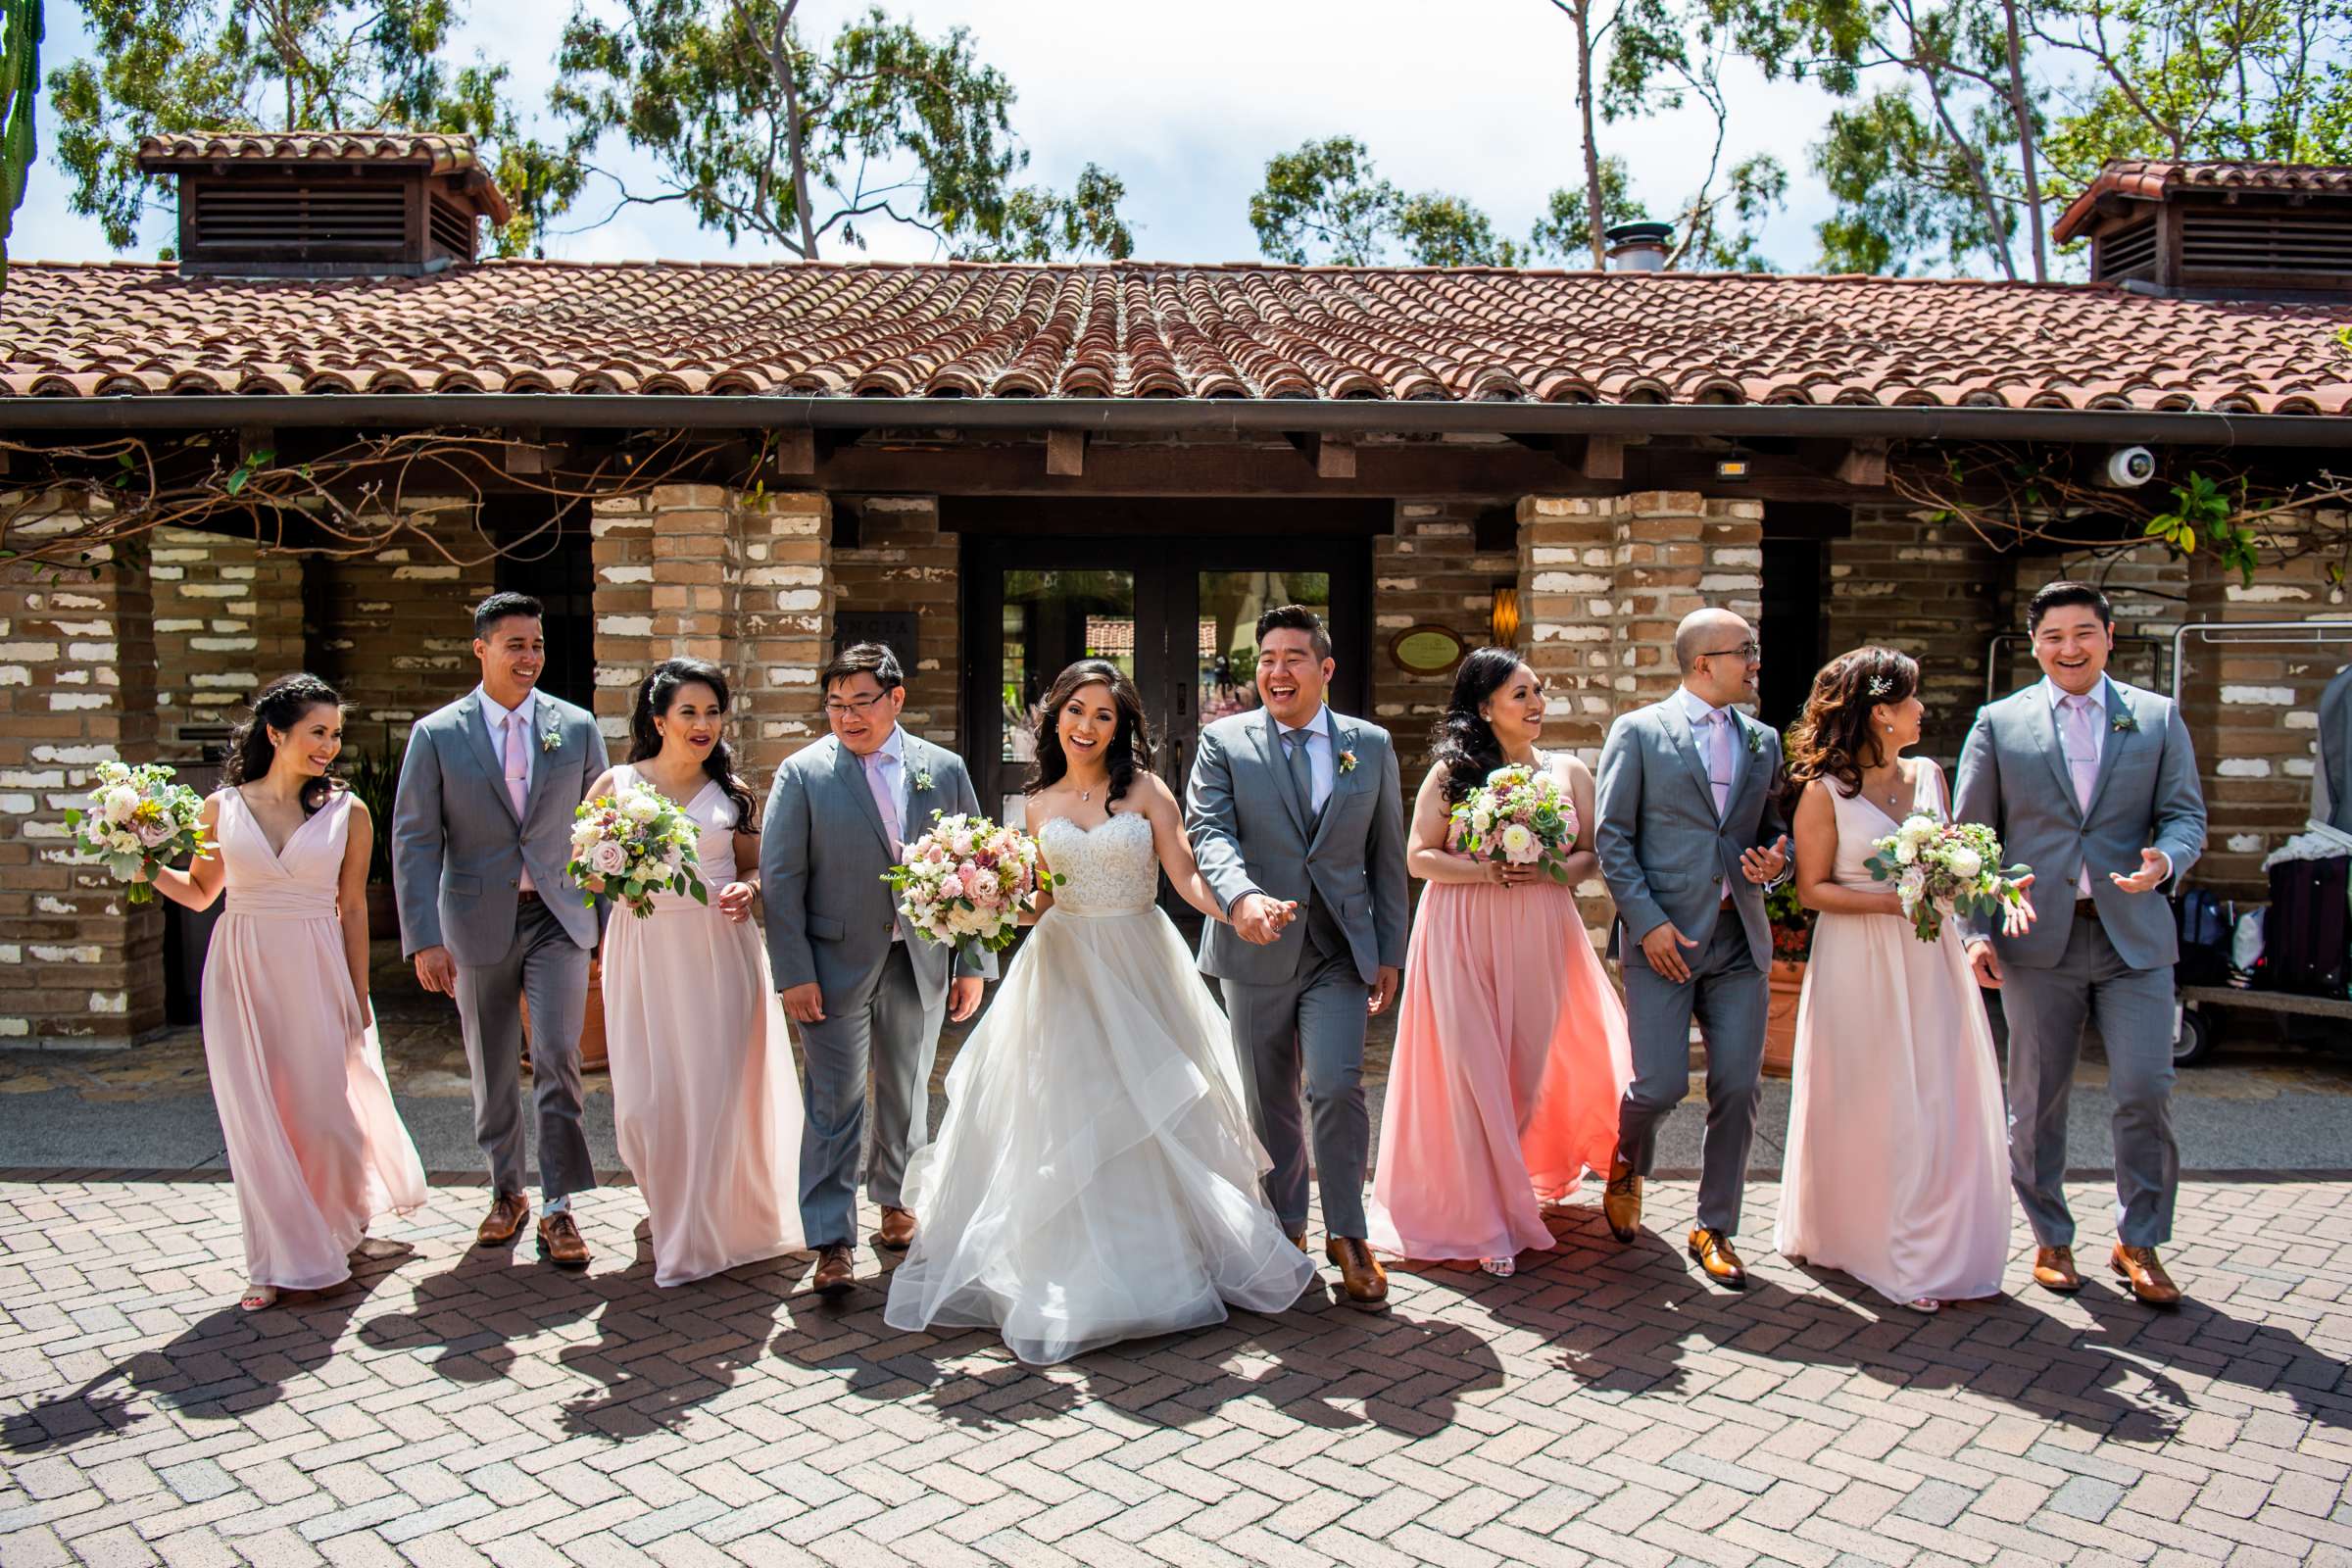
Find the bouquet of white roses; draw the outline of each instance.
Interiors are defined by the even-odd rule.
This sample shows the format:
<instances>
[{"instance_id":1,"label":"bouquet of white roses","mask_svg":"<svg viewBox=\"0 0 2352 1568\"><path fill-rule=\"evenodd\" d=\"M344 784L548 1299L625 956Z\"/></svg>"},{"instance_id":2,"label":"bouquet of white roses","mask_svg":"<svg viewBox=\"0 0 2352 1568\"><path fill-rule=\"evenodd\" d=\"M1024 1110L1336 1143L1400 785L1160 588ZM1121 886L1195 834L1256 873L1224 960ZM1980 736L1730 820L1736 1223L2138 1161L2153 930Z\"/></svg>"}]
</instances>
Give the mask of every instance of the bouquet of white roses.
<instances>
[{"instance_id":1,"label":"bouquet of white roses","mask_svg":"<svg viewBox=\"0 0 2352 1568\"><path fill-rule=\"evenodd\" d=\"M184 854L201 857L214 847L199 819L203 800L192 788L171 782L175 770L160 762L133 766L117 760L99 763L87 809L70 808L65 814L79 853L99 858L117 881L129 883L128 903L151 903L155 895L148 882L153 870Z\"/></svg>"},{"instance_id":2,"label":"bouquet of white roses","mask_svg":"<svg viewBox=\"0 0 2352 1568\"><path fill-rule=\"evenodd\" d=\"M710 898L699 873L698 825L662 792L643 782L631 782L612 794L584 802L576 809L566 873L586 890L582 903L592 905L597 890L613 896L641 918L651 915L655 894L665 892L687 896L707 906Z\"/></svg>"},{"instance_id":3,"label":"bouquet of white roses","mask_svg":"<svg viewBox=\"0 0 2352 1568\"><path fill-rule=\"evenodd\" d=\"M1490 773L1486 781L1450 809L1450 829L1455 849L1473 858L1541 867L1556 883L1568 881L1564 861L1575 844L1576 828L1573 807L1548 769L1508 764Z\"/></svg>"},{"instance_id":4,"label":"bouquet of white roses","mask_svg":"<svg viewBox=\"0 0 2352 1568\"><path fill-rule=\"evenodd\" d=\"M2001 868L2002 845L1992 829L1983 824L1946 822L1925 812L1908 815L1896 832L1874 842L1877 853L1865 862L1875 878L1895 883L1903 914L1912 920L1918 940L1936 942L1945 916L1991 918L2022 903L2026 894L2018 879L2028 875L2029 867Z\"/></svg>"},{"instance_id":5,"label":"bouquet of white roses","mask_svg":"<svg viewBox=\"0 0 2352 1568\"><path fill-rule=\"evenodd\" d=\"M1021 910L1031 895L1062 881L1042 865L1037 842L1022 830L999 825L982 816L959 814L936 816L932 828L905 845L903 861L882 875L899 898L898 910L909 929L925 940L954 947L969 940L992 952L1007 947L1016 935Z\"/></svg>"}]
</instances>

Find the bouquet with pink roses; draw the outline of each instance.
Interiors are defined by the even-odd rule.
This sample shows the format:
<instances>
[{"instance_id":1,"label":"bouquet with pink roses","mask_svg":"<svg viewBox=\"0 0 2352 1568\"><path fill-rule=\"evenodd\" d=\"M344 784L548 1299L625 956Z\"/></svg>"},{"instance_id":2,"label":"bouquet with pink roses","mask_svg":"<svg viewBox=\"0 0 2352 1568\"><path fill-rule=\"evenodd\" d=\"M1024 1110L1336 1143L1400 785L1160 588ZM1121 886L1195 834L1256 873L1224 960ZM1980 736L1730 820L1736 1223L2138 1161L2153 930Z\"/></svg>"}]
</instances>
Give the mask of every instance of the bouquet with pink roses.
<instances>
[{"instance_id":1,"label":"bouquet with pink roses","mask_svg":"<svg viewBox=\"0 0 2352 1568\"><path fill-rule=\"evenodd\" d=\"M1578 832L1573 806L1561 790L1555 775L1547 769L1513 764L1498 768L1450 810L1450 833L1455 850L1474 858L1537 866L1555 882L1566 883L1565 859L1573 849Z\"/></svg>"},{"instance_id":2,"label":"bouquet with pink roses","mask_svg":"<svg viewBox=\"0 0 2352 1568\"><path fill-rule=\"evenodd\" d=\"M65 814L79 853L98 858L117 881L130 884L127 900L132 904L150 903L156 897L148 881L155 868L185 855L201 857L212 852L213 844L199 819L203 800L189 787L172 782L175 770L162 763L132 765L110 760L97 765L86 808L69 808Z\"/></svg>"},{"instance_id":3,"label":"bouquet with pink roses","mask_svg":"<svg viewBox=\"0 0 2352 1568\"><path fill-rule=\"evenodd\" d=\"M1061 881L1042 865L1036 841L1020 829L1000 825L984 817L959 813L936 816L931 829L905 844L903 861L882 876L899 898L898 911L917 937L953 948L970 941L991 952L1009 946L1017 933L1021 911L1032 894Z\"/></svg>"},{"instance_id":4,"label":"bouquet with pink roses","mask_svg":"<svg viewBox=\"0 0 2352 1568\"><path fill-rule=\"evenodd\" d=\"M653 896L664 892L690 897L707 906L709 894L699 874L698 826L676 804L648 784L633 781L612 794L586 801L576 808L566 874L584 889L583 904L592 904L599 892L612 895L641 919L653 913Z\"/></svg>"}]
</instances>

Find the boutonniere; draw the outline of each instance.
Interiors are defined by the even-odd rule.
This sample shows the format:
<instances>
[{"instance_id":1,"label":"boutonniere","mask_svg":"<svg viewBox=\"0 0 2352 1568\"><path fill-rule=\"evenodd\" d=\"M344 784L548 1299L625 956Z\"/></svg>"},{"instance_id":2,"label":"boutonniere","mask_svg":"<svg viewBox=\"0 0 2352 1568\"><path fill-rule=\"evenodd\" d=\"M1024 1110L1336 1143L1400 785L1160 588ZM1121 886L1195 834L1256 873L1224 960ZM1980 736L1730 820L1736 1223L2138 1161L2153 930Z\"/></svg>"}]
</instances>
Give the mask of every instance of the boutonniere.
<instances>
[{"instance_id":1,"label":"boutonniere","mask_svg":"<svg viewBox=\"0 0 2352 1568\"><path fill-rule=\"evenodd\" d=\"M540 733L539 741L543 754L556 752L563 745L563 737L560 725L552 724Z\"/></svg>"},{"instance_id":2,"label":"boutonniere","mask_svg":"<svg viewBox=\"0 0 2352 1568\"><path fill-rule=\"evenodd\" d=\"M1344 775L1352 772L1357 765L1357 758L1353 750L1344 750L1338 753L1337 763L1339 772Z\"/></svg>"},{"instance_id":3,"label":"boutonniere","mask_svg":"<svg viewBox=\"0 0 2352 1568\"><path fill-rule=\"evenodd\" d=\"M2136 732L2139 726L2135 717L2128 708L2120 708L2111 719L2111 729L2114 733L2125 734Z\"/></svg>"},{"instance_id":4,"label":"boutonniere","mask_svg":"<svg viewBox=\"0 0 2352 1568\"><path fill-rule=\"evenodd\" d=\"M1759 728L1749 725L1746 730L1746 749L1750 755L1760 755L1765 748L1763 731Z\"/></svg>"},{"instance_id":5,"label":"boutonniere","mask_svg":"<svg viewBox=\"0 0 2352 1568\"><path fill-rule=\"evenodd\" d=\"M911 785L914 790L920 792L930 792L933 788L933 775L926 769L916 769L911 776Z\"/></svg>"}]
</instances>

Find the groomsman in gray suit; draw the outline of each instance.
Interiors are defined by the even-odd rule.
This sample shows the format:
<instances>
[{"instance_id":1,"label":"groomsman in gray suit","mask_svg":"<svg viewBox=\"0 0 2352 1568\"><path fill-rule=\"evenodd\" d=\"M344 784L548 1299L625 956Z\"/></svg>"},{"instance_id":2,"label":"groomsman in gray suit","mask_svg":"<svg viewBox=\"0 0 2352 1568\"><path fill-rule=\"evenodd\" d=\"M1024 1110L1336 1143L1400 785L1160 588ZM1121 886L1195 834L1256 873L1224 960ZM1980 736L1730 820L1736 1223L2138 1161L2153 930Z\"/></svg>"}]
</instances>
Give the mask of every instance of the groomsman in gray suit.
<instances>
[{"instance_id":1,"label":"groomsman in gray suit","mask_svg":"<svg viewBox=\"0 0 2352 1568\"><path fill-rule=\"evenodd\" d=\"M2082 1284L2073 1261L2074 1223L2064 1195L2069 1099L2084 1019L2096 1021L2108 1058L2119 1222L2111 1265L2142 1302L2173 1307L2181 1297L2156 1254L2170 1235L2179 1168L2169 1109L2173 1081L2175 917L2160 890L2193 863L2205 844L2206 814L2189 736L2174 702L2108 677L2114 632L2108 600L2096 587L2061 580L2036 592L2028 611L2029 635L2045 680L1983 708L1962 751L1955 801L1955 818L1994 827L2010 859L2033 867L2038 920L2021 937L1968 929L1970 956L1981 985L2000 989L2008 1030L2008 1093L2013 1185L2038 1243L2034 1278L2046 1289L2070 1294Z\"/></svg>"},{"instance_id":2,"label":"groomsman in gray suit","mask_svg":"<svg viewBox=\"0 0 2352 1568\"><path fill-rule=\"evenodd\" d=\"M1618 1240L1631 1243L1639 1233L1642 1185L1653 1166L1656 1126L1688 1093L1690 1028L1695 1015L1705 1045L1707 1108L1696 1213L1688 1250L1710 1279L1731 1290L1745 1288L1744 1268L1733 1248L1760 1094L1771 943L1763 896L1787 865L1786 820L1776 795L1783 755L1780 736L1733 706L1755 700L1761 649L1745 619L1728 611L1702 608L1681 620L1674 644L1682 686L1665 701L1618 717L1606 736L1597 775L1595 844L1603 876L1618 908L1613 940L1624 979L1635 1076L1621 1102L1619 1138L1603 1199L1604 1215Z\"/></svg>"},{"instance_id":3,"label":"groomsman in gray suit","mask_svg":"<svg viewBox=\"0 0 2352 1568\"><path fill-rule=\"evenodd\" d=\"M956 952L906 933L883 875L938 814L978 814L979 803L961 758L907 733L897 721L906 697L902 666L889 647L867 642L845 649L821 672L829 738L803 749L778 769L766 810L760 849L767 935L774 984L804 1039L806 1126L801 1154L801 1204L805 1234L819 1255L811 1283L820 1296L837 1297L853 1289L856 1185L864 1143L869 1067L876 1117L867 1192L882 1208L879 1245L903 1251L915 1237L915 1216L901 1203L907 1159L928 1142L928 1088L944 1020L971 1017L996 970L996 957L976 948Z\"/></svg>"},{"instance_id":4,"label":"groomsman in gray suit","mask_svg":"<svg viewBox=\"0 0 2352 1568\"><path fill-rule=\"evenodd\" d=\"M527 997L532 1022L532 1077L544 1205L536 1236L541 1253L560 1266L583 1269L591 1257L570 1211L571 1197L596 1185L584 1130L579 1050L591 952L600 938L599 914L565 873L575 808L608 765L607 747L591 713L534 689L546 658L542 605L526 595L502 591L476 607L472 649L482 671L478 688L413 726L396 791L391 845L403 947L425 990L456 998L470 1070L477 1140L487 1158L495 1200L476 1236L483 1247L512 1244L530 1211L524 1190L525 1132L519 1106L520 1000Z\"/></svg>"},{"instance_id":5,"label":"groomsman in gray suit","mask_svg":"<svg viewBox=\"0 0 2352 1568\"><path fill-rule=\"evenodd\" d=\"M1302 1065L1330 1260L1339 1266L1348 1299L1368 1307L1386 1300L1386 1274L1367 1247L1363 1190L1370 1152L1369 1119L1360 1079L1367 1022L1394 1000L1407 952L1408 905L1398 765L1386 730L1331 711L1324 700L1335 667L1329 635L1319 617L1298 606L1268 611L1257 622L1257 689L1264 708L1220 719L1201 733L1187 790L1188 830L1203 875L1232 921L1205 925L1199 967L1221 983L1252 1122L1274 1165L1267 1182L1269 1200L1293 1240L1305 1250L1309 1163L1299 1105Z\"/></svg>"}]
</instances>

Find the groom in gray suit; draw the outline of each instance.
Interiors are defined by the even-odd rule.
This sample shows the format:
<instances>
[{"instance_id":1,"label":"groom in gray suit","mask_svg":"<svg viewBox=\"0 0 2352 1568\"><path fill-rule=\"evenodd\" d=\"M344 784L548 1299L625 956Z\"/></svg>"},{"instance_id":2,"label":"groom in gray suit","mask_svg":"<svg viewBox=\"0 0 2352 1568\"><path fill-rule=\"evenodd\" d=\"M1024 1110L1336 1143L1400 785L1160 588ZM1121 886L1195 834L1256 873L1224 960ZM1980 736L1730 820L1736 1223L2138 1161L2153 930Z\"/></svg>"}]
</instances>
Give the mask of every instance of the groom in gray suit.
<instances>
[{"instance_id":1,"label":"groom in gray suit","mask_svg":"<svg viewBox=\"0 0 2352 1568\"><path fill-rule=\"evenodd\" d=\"M1683 683L1672 698L1617 718L1606 737L1597 773L1595 844L1602 873L1616 906L1615 944L1623 974L1635 1075L1621 1102L1619 1138L1603 1199L1604 1216L1621 1243L1639 1234L1642 1184L1654 1164L1655 1127L1688 1093L1690 1028L1695 1015L1705 1044L1707 1110L1696 1213L1688 1249L1709 1278L1728 1289L1744 1289L1744 1268L1733 1249L1760 1094L1771 943L1763 894L1787 867L1786 821L1776 796L1783 756L1780 736L1733 706L1755 700L1761 650L1745 619L1728 611L1702 608L1679 623L1674 649Z\"/></svg>"},{"instance_id":2,"label":"groom in gray suit","mask_svg":"<svg viewBox=\"0 0 2352 1568\"><path fill-rule=\"evenodd\" d=\"M2155 1250L2169 1239L2179 1165L2168 1104L2174 1078L2176 923L2161 888L2187 869L2205 846L2206 818L2191 743L2176 704L2107 676L2114 630L2107 597L2093 586L2061 580L2039 589L2028 608L2029 636L2046 679L1983 709L1963 748L1955 799L1955 819L1990 825L2000 836L2008 858L2033 867L2038 920L2016 938L1964 926L1979 982L2000 990L2008 1030L2008 1093L2013 1185L2038 1243L2034 1278L2046 1289L2069 1294L2082 1286L2073 1259L2074 1223L2064 1196L2069 1098L2083 1023L2096 1021L2108 1057L2119 1225L2111 1265L2144 1303L2171 1307L2180 1299Z\"/></svg>"},{"instance_id":3,"label":"groom in gray suit","mask_svg":"<svg viewBox=\"0 0 2352 1568\"><path fill-rule=\"evenodd\" d=\"M482 681L474 691L416 723L408 743L394 804L391 846L403 947L425 990L456 998L470 1070L477 1140L488 1160L495 1201L476 1233L480 1246L514 1242L529 1212L524 1188L525 1133L519 1107L520 999L527 998L533 1024L532 1073L544 1207L536 1234L541 1253L561 1267L585 1268L590 1255L570 1212L570 1195L595 1187L594 1165L583 1130L579 1053L590 955L600 936L599 915L565 873L575 808L608 765L607 747L591 713L535 690L546 660L542 605L527 595L502 591L483 601L472 617Z\"/></svg>"},{"instance_id":4,"label":"groom in gray suit","mask_svg":"<svg viewBox=\"0 0 2352 1568\"><path fill-rule=\"evenodd\" d=\"M1396 997L1407 947L1408 901L1397 761L1385 729L1332 712L1324 699L1335 667L1330 638L1319 616L1299 606L1269 610L1257 622L1259 710L1231 715L1201 732L1187 790L1188 830L1203 875L1231 920L1204 926L1199 967L1220 983L1254 1128L1273 1162L1268 1197L1287 1232L1304 1250L1310 1171L1299 1107L1302 1063L1330 1257L1350 1302L1368 1306L1386 1300L1386 1272L1368 1250L1362 1192L1370 1152L1369 1120L1360 1079L1367 1022Z\"/></svg>"},{"instance_id":5,"label":"groom in gray suit","mask_svg":"<svg viewBox=\"0 0 2352 1568\"><path fill-rule=\"evenodd\" d=\"M971 1017L996 967L996 957L976 948L956 952L906 933L883 875L937 815L980 812L976 794L960 757L907 733L897 721L906 697L902 666L888 646L868 642L844 649L821 673L829 738L801 750L778 770L766 809L760 849L768 944L774 984L804 1039L806 1128L800 1156L801 1207L806 1237L819 1254L811 1285L822 1296L837 1297L853 1289L856 1185L864 1139L870 1065L876 1122L868 1192L881 1207L880 1245L903 1251L915 1236L915 1216L901 1204L907 1159L928 1141L928 1087L944 1019Z\"/></svg>"}]
</instances>

